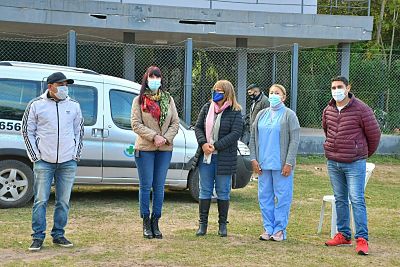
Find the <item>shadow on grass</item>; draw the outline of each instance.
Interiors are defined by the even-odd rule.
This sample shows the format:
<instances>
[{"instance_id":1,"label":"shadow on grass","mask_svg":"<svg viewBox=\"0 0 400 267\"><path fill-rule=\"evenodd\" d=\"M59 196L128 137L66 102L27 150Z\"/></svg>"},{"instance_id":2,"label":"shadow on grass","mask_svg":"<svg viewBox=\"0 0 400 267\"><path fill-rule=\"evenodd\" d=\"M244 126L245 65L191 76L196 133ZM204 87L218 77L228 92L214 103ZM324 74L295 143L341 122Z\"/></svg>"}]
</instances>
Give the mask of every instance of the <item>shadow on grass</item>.
<instances>
[{"instance_id":1,"label":"shadow on grass","mask_svg":"<svg viewBox=\"0 0 400 267\"><path fill-rule=\"evenodd\" d=\"M115 202L122 201L120 202L131 201L138 201L139 191L138 187L127 187L109 186L105 187L101 186L88 186L76 185L71 196L71 201L86 202L84 201L93 202L108 202L112 201ZM174 203L172 202L183 203L195 203L188 190L178 191L166 190L165 192L164 201ZM54 194L49 198L54 200Z\"/></svg>"}]
</instances>

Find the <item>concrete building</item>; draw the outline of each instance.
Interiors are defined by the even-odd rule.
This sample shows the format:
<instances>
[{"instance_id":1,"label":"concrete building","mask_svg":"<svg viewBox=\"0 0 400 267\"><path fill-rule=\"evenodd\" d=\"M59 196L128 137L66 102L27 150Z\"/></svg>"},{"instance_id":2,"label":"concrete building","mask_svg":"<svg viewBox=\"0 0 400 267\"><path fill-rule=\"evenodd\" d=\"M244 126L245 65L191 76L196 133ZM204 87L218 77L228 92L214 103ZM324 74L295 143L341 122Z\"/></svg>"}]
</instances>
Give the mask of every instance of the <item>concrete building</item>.
<instances>
[{"instance_id":1,"label":"concrete building","mask_svg":"<svg viewBox=\"0 0 400 267\"><path fill-rule=\"evenodd\" d=\"M293 49L291 92L291 107L296 107L297 85L296 62L296 50L300 47L321 47L331 45L338 45L340 57L338 61L342 76L349 76L350 50L350 43L369 40L372 38L373 17L369 15L370 1L345 0L341 1L317 0L161 0L157 1L141 0L0 0L0 38L8 33L20 33L26 35L45 36L50 35L54 36L64 34L73 29L78 34L78 38L92 39L97 41L101 38L125 43L148 44L163 44L167 45L181 43L189 38L193 41L192 45L196 47L207 46L216 46L254 48ZM242 106L246 108L247 54L239 51L237 58L237 79L238 99ZM317 135L303 132L300 153L321 153L322 134L319 131ZM185 76L184 119L190 118L191 98L191 68L185 68ZM135 80L133 58L128 49L124 54L124 78ZM392 153L399 150L399 138L393 138L382 143L380 153ZM350 14L353 8L358 15L333 15L335 11L345 7Z\"/></svg>"},{"instance_id":2,"label":"concrete building","mask_svg":"<svg viewBox=\"0 0 400 267\"><path fill-rule=\"evenodd\" d=\"M4 32L25 33L36 35L58 35L73 30L80 34L79 38L100 38L128 43L147 44L175 44L191 38L197 47L214 45L231 47L289 49L295 42L300 47L318 47L339 44L339 49L343 52L339 60L342 75L349 76L350 43L372 39L373 18L368 16L370 1L362 1L363 5L355 10L364 10L365 16L344 16L320 14L321 13L332 13L332 9L339 8L337 2L318 0L250 0L162 0L155 2L143 0L2 0L0 3L0 37ZM243 105L245 101L246 73L238 73L237 87L239 92L239 101ZM238 58L238 69L247 69L247 56L239 53ZM342 1L349 10L357 1ZM133 73L132 68L127 66L125 73ZM296 78L290 86L296 90ZM128 80L136 77L124 75ZM68 63L74 66L74 59Z\"/></svg>"},{"instance_id":3,"label":"concrete building","mask_svg":"<svg viewBox=\"0 0 400 267\"><path fill-rule=\"evenodd\" d=\"M195 41L204 41L213 42L219 45L233 47L237 45L252 47L277 47L297 43L301 46L308 47L315 47L370 40L373 27L373 18L369 16L343 16L318 14L319 7L324 13L336 7L331 5L323 9L319 6L320 2L330 2L315 0L232 0L228 1L216 0L162 0L154 2L145 0L3 0L0 3L0 32L15 32L56 35L72 29L79 33L103 37L113 40L149 44L170 44L182 41L189 37ZM364 5L365 15L368 15L368 6Z\"/></svg>"}]
</instances>

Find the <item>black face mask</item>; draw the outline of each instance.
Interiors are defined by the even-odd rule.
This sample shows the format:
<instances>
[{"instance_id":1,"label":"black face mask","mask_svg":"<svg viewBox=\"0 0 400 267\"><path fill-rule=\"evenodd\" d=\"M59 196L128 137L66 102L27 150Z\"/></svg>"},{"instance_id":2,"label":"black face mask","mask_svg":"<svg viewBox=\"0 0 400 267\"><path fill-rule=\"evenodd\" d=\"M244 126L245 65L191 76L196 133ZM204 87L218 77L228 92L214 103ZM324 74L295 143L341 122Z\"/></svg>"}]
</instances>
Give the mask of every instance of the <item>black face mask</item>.
<instances>
[{"instance_id":1,"label":"black face mask","mask_svg":"<svg viewBox=\"0 0 400 267\"><path fill-rule=\"evenodd\" d=\"M260 94L256 95L255 94L249 95L249 98L253 101L259 100L257 99L261 96L261 92Z\"/></svg>"}]
</instances>

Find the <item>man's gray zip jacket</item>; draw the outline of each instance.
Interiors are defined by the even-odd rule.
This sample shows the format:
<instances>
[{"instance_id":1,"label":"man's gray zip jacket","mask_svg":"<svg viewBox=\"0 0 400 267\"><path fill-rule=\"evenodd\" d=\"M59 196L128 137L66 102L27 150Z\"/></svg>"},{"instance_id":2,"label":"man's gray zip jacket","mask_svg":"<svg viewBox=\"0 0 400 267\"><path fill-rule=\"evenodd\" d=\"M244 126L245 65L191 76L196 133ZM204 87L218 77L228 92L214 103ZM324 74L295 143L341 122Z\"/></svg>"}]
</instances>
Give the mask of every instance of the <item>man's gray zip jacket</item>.
<instances>
[{"instance_id":1,"label":"man's gray zip jacket","mask_svg":"<svg viewBox=\"0 0 400 267\"><path fill-rule=\"evenodd\" d=\"M82 141L84 133L84 123L80 106L78 102L68 97L64 100L58 101L48 97L48 89L45 93L29 102L25 111L22 121L22 133L26 147L28 156L32 162L43 160L50 163L61 163L73 160L79 161L83 145Z\"/></svg>"}]
</instances>

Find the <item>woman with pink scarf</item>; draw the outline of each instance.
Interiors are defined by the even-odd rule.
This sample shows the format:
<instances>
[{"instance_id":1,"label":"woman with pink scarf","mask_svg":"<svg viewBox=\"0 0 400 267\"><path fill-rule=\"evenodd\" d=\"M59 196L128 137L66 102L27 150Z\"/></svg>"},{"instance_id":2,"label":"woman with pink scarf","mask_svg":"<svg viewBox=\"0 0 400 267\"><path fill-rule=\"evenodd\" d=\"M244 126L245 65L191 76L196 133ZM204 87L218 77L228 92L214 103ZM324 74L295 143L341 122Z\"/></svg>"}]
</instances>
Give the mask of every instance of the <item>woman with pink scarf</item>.
<instances>
[{"instance_id":1,"label":"woman with pink scarf","mask_svg":"<svg viewBox=\"0 0 400 267\"><path fill-rule=\"evenodd\" d=\"M228 80L220 80L214 84L212 94L212 99L203 106L195 126L195 133L199 146L196 154L197 162L194 164L199 167L199 172L200 176L199 183L199 228L196 235L201 237L207 233L208 217L214 186L218 197L219 228L218 235L222 237L227 237L227 221L232 175L236 172L237 152L237 143L242 134L243 125L243 121L241 113L241 107L237 102L233 85Z\"/></svg>"}]
</instances>

